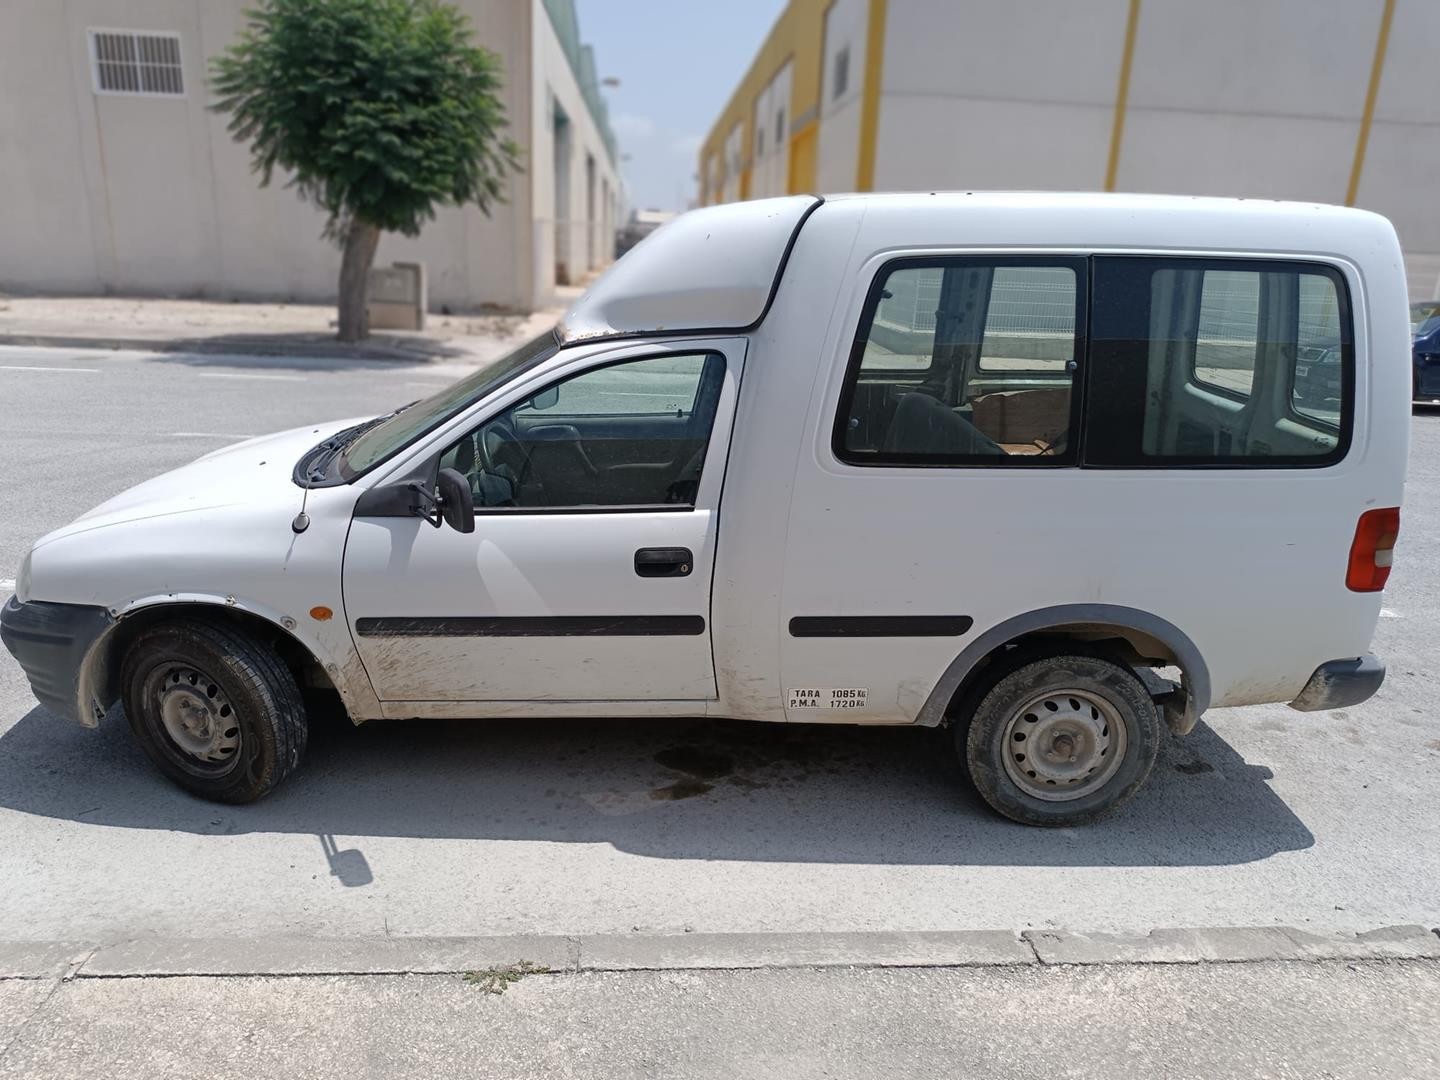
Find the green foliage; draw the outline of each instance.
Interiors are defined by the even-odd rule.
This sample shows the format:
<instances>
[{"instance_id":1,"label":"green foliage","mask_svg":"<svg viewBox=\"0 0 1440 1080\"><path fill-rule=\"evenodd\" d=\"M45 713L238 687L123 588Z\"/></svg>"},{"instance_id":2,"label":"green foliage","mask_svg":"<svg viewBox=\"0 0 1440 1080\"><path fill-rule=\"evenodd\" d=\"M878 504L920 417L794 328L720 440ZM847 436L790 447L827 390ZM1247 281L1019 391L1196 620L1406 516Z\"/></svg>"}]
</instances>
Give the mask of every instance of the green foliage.
<instances>
[{"instance_id":1,"label":"green foliage","mask_svg":"<svg viewBox=\"0 0 1440 1080\"><path fill-rule=\"evenodd\" d=\"M352 219L385 229L415 236L440 204L476 203L484 213L501 198L505 173L517 165L517 146L501 134L505 125L499 57L471 43L469 23L461 13L437 0L263 0L240 39L211 63L217 110L231 114L229 130L239 140L251 143L255 169L267 185L277 167L292 174L294 187L329 213L326 234L342 240Z\"/></svg>"},{"instance_id":2,"label":"green foliage","mask_svg":"<svg viewBox=\"0 0 1440 1080\"><path fill-rule=\"evenodd\" d=\"M480 970L465 971L461 974L465 983L477 987L485 993L497 995L503 994L509 986L532 974L548 974L551 968L535 964L527 960L521 960L514 964Z\"/></svg>"}]
</instances>

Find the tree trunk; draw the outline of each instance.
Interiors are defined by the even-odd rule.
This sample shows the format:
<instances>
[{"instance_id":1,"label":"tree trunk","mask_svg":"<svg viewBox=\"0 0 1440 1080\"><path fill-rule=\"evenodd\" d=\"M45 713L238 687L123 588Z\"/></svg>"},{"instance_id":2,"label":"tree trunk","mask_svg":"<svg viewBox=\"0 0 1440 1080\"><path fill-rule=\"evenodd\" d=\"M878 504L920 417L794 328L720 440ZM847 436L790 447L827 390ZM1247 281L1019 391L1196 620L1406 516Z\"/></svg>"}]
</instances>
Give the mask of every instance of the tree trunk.
<instances>
[{"instance_id":1,"label":"tree trunk","mask_svg":"<svg viewBox=\"0 0 1440 1080\"><path fill-rule=\"evenodd\" d=\"M338 313L338 341L353 342L362 340L369 335L368 310L368 275L374 260L380 237L380 228L356 218L350 224L346 232L339 282Z\"/></svg>"}]
</instances>

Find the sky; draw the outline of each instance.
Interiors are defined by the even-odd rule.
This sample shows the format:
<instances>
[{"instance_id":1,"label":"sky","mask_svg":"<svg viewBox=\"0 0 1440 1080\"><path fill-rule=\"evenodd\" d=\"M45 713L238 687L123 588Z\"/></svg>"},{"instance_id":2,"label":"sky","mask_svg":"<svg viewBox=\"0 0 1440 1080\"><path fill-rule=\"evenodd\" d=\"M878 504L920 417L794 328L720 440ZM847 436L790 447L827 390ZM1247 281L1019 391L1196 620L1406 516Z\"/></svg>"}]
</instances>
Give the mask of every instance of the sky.
<instances>
[{"instance_id":1,"label":"sky","mask_svg":"<svg viewBox=\"0 0 1440 1080\"><path fill-rule=\"evenodd\" d=\"M621 155L630 155L621 165L631 208L683 210L695 196L698 147L748 67L785 4L779 0L575 0L581 38L594 47L598 76L619 78L620 87L603 87Z\"/></svg>"}]
</instances>

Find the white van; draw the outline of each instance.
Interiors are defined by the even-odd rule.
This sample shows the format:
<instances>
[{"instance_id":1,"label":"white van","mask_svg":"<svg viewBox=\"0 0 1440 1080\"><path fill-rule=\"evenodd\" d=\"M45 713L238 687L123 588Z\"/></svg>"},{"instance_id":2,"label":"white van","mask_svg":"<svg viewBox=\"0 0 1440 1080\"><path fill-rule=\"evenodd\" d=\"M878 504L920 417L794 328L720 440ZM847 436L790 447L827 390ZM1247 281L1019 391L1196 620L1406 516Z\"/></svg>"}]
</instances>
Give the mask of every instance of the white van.
<instances>
[{"instance_id":1,"label":"white van","mask_svg":"<svg viewBox=\"0 0 1440 1080\"><path fill-rule=\"evenodd\" d=\"M1407 449L1410 386L1405 272L1393 228L1376 214L1325 206L1181 197L961 193L770 199L693 211L649 236L580 299L557 330L430 398L383 417L304 428L236 445L132 489L40 540L26 558L0 630L47 708L93 726L118 699L147 754L185 789L239 803L264 795L300 764L307 736L300 686L333 686L352 718L648 716L946 726L981 795L1001 814L1038 826L1084 823L1133 795L1153 765L1163 723L1184 735L1208 707L1284 701L1306 711L1355 704L1376 691L1385 669L1368 651L1396 536Z\"/></svg>"}]
</instances>

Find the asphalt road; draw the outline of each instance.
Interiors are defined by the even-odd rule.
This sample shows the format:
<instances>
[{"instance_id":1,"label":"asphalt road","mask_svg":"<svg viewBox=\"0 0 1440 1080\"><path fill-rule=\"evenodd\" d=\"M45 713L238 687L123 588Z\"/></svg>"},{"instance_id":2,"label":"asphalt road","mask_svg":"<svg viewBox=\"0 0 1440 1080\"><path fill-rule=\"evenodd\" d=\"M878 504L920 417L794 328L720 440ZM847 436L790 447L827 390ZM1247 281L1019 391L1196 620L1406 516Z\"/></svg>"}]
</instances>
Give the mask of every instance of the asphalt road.
<instances>
[{"instance_id":1,"label":"asphalt road","mask_svg":"<svg viewBox=\"0 0 1440 1080\"><path fill-rule=\"evenodd\" d=\"M1440 611L1440 415L1418 414L1401 547L1375 646L1391 666L1381 695L1359 709L1304 715L1279 706L1215 711L1188 739L1168 741L1148 789L1118 816L1087 830L1033 831L997 820L965 786L931 733L657 721L392 723L318 730L305 768L274 796L253 807L227 808L193 800L149 769L119 716L88 732L39 710L11 658L0 652L0 939L113 940L129 936L434 935L736 931L1024 929L1141 930L1155 927L1289 925L1312 930L1363 930L1398 922L1440 926L1440 694L1432 677ZM461 372L432 366L0 349L0 580L12 578L29 541L138 480L245 436L330 417L372 414L436 389ZM686 769L716 772L709 792L687 783Z\"/></svg>"}]
</instances>

